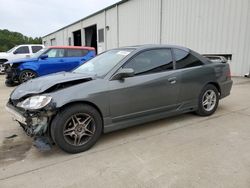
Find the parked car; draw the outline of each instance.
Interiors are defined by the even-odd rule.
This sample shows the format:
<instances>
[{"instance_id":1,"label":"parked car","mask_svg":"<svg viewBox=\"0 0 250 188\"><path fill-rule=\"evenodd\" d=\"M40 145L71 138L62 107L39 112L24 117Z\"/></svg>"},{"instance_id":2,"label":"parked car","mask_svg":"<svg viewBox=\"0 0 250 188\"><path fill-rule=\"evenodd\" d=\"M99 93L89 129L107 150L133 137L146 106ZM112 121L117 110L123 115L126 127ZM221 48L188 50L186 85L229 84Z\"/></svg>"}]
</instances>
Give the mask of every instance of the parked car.
<instances>
[{"instance_id":1,"label":"parked car","mask_svg":"<svg viewBox=\"0 0 250 188\"><path fill-rule=\"evenodd\" d=\"M91 47L84 47L62 46L50 46L52 47L45 48L40 51L31 58L25 59L21 59L14 61L10 61L5 64L6 78L6 85L9 86L15 85L17 83L22 83L26 81L37 77L42 76L53 73L64 71L70 71L95 56L95 49Z\"/></svg>"},{"instance_id":2,"label":"parked car","mask_svg":"<svg viewBox=\"0 0 250 188\"><path fill-rule=\"evenodd\" d=\"M31 56L43 48L44 48L44 45L34 44L26 44L24 45L20 45L16 46L8 51L6 52L0 52L0 73L3 74L5 69L4 68L4 63L8 61L11 61L22 58L27 58Z\"/></svg>"},{"instance_id":3,"label":"parked car","mask_svg":"<svg viewBox=\"0 0 250 188\"><path fill-rule=\"evenodd\" d=\"M195 112L199 115L204 116L212 115L216 110L220 99L229 95L232 85L229 64L214 63L188 48L168 45L146 45L144 46L128 47L110 50L101 54L75 69L71 72L54 74L29 81L19 86L13 91L7 104L7 109L21 125L28 135L35 137L35 144L38 139L40 144L56 143L63 150L70 153L77 153L87 150L95 144L101 134L171 116L189 112Z\"/></svg>"}]
</instances>

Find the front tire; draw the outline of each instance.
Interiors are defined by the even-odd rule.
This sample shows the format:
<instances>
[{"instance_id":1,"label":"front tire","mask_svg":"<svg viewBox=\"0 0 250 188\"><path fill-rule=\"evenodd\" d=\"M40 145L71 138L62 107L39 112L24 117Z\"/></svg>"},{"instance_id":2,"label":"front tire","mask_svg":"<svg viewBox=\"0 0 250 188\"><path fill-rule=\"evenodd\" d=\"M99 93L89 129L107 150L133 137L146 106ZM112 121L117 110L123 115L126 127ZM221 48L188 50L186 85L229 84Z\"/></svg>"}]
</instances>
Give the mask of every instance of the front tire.
<instances>
[{"instance_id":1,"label":"front tire","mask_svg":"<svg viewBox=\"0 0 250 188\"><path fill-rule=\"evenodd\" d=\"M100 113L93 107L89 105L75 104L76 105L69 106L60 111L53 120L51 126L51 134L54 141L63 151L70 153L77 153L85 151L92 147L96 143L100 136L102 132L102 119Z\"/></svg>"},{"instance_id":2,"label":"front tire","mask_svg":"<svg viewBox=\"0 0 250 188\"><path fill-rule=\"evenodd\" d=\"M19 82L22 83L23 83L31 79L33 79L37 77L37 75L34 71L30 70L25 70L21 71L19 78Z\"/></svg>"},{"instance_id":3,"label":"front tire","mask_svg":"<svg viewBox=\"0 0 250 188\"><path fill-rule=\"evenodd\" d=\"M209 116L213 114L216 110L218 106L219 100L219 94L218 90L214 85L208 84L202 90L199 96L198 103L198 109L195 113L201 116Z\"/></svg>"}]
</instances>

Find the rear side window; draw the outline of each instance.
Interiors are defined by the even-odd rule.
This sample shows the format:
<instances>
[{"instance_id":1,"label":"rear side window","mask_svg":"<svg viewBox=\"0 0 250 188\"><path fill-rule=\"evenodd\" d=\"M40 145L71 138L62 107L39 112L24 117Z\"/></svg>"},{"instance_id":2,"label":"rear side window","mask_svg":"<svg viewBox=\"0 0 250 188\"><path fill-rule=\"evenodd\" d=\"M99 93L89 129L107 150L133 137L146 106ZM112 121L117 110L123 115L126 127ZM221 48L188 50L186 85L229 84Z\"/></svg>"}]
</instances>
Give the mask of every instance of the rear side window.
<instances>
[{"instance_id":1,"label":"rear side window","mask_svg":"<svg viewBox=\"0 0 250 188\"><path fill-rule=\"evenodd\" d=\"M81 57L85 56L88 52L88 50L76 49L67 49L66 52L66 57Z\"/></svg>"},{"instance_id":2,"label":"rear side window","mask_svg":"<svg viewBox=\"0 0 250 188\"><path fill-rule=\"evenodd\" d=\"M173 49L174 54L176 62L176 69L180 69L193 67L203 65L203 63L197 58L191 54L183 50L177 49Z\"/></svg>"},{"instance_id":3,"label":"rear side window","mask_svg":"<svg viewBox=\"0 0 250 188\"><path fill-rule=\"evenodd\" d=\"M47 54L49 58L53 58L64 57L64 49L51 49L44 54Z\"/></svg>"},{"instance_id":4,"label":"rear side window","mask_svg":"<svg viewBox=\"0 0 250 188\"><path fill-rule=\"evenodd\" d=\"M156 50L152 50L146 51L141 53L135 57L124 66L123 68L130 68L134 69L136 75L146 74L155 73L171 70L173 70L173 62L172 58L171 51L170 49L154 49Z\"/></svg>"},{"instance_id":5,"label":"rear side window","mask_svg":"<svg viewBox=\"0 0 250 188\"><path fill-rule=\"evenodd\" d=\"M35 53L42 49L42 46L34 46L30 47L32 48L32 53Z\"/></svg>"},{"instance_id":6,"label":"rear side window","mask_svg":"<svg viewBox=\"0 0 250 188\"><path fill-rule=\"evenodd\" d=\"M17 48L14 52L14 54L29 54L29 50L28 46L24 46Z\"/></svg>"}]
</instances>

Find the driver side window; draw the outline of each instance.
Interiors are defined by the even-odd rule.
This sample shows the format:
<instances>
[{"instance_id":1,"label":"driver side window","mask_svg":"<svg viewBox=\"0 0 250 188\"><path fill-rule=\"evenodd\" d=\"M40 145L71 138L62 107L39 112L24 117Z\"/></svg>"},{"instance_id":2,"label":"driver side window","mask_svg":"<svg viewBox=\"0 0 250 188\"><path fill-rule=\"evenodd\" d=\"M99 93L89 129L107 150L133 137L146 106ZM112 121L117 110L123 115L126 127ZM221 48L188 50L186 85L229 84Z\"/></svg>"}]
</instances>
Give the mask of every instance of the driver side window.
<instances>
[{"instance_id":1,"label":"driver side window","mask_svg":"<svg viewBox=\"0 0 250 188\"><path fill-rule=\"evenodd\" d=\"M171 70L173 70L173 61L170 49L156 49L152 50L149 50L141 53L128 62L123 68L130 68L134 69L135 75L141 75L155 73Z\"/></svg>"},{"instance_id":2,"label":"driver side window","mask_svg":"<svg viewBox=\"0 0 250 188\"><path fill-rule=\"evenodd\" d=\"M55 58L64 57L64 49L51 49L45 54L48 55L49 58Z\"/></svg>"},{"instance_id":3,"label":"driver side window","mask_svg":"<svg viewBox=\"0 0 250 188\"><path fill-rule=\"evenodd\" d=\"M27 46L23 46L18 48L14 51L14 54L29 54L29 47Z\"/></svg>"}]
</instances>

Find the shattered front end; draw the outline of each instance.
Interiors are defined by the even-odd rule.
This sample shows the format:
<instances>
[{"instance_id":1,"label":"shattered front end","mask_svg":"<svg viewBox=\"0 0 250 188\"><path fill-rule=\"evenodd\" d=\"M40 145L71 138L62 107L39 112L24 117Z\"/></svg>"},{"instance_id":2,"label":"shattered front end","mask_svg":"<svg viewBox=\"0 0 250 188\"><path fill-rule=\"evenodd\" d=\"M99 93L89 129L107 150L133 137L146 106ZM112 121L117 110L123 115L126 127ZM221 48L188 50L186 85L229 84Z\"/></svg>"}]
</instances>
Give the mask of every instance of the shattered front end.
<instances>
[{"instance_id":1,"label":"shattered front end","mask_svg":"<svg viewBox=\"0 0 250 188\"><path fill-rule=\"evenodd\" d=\"M27 99L22 102L14 101L10 99L6 106L6 110L12 115L14 120L18 122L28 136L29 136L35 139L34 140L33 144L40 150L48 150L50 149L52 144L53 144L53 140L51 138L49 128L50 123L53 116L56 112L55 108L52 102L48 103L45 107L36 109L32 109L32 108L27 109L23 108L25 104L25 101L27 104ZM34 106L34 102L33 100L33 104Z\"/></svg>"}]
</instances>

